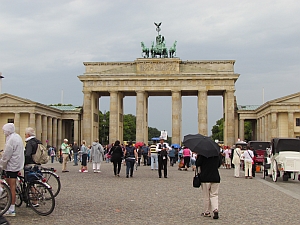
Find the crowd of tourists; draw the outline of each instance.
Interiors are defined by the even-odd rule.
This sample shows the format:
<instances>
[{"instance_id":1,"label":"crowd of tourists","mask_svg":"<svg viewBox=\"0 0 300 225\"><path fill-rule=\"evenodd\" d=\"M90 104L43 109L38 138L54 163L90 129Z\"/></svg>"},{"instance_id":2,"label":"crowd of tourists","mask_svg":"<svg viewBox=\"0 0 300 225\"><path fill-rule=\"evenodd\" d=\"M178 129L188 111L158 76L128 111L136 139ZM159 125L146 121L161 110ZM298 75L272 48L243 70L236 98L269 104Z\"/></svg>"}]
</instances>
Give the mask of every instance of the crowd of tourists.
<instances>
[{"instance_id":1,"label":"crowd of tourists","mask_svg":"<svg viewBox=\"0 0 300 225\"><path fill-rule=\"evenodd\" d=\"M205 217L212 217L218 220L218 192L220 180L219 170L220 165L227 169L234 167L234 176L239 178L241 161L244 161L245 171L245 178L253 178L252 165L255 160L254 152L249 148L243 151L241 146L238 145L231 148L227 146L220 147L220 152L219 156L209 157L194 153L187 146L170 146L161 136L158 143L153 142L151 145L142 144L134 145L130 142L126 145L122 144L117 140L113 143L103 147L96 138L90 146L84 140L79 144L75 143L69 144L66 138L58 149L54 146L47 145L48 153L52 163L56 160L60 161L62 165L62 173L69 172L67 168L71 164L67 161L72 161L74 166L80 165L79 173L88 173L88 162L92 162L92 169L94 173L101 173L101 163L104 161L113 165L112 169L114 177L120 177L120 174L122 165L126 165L126 178L133 177L135 168L140 165L147 166L152 170L157 170L159 178L168 178L168 164L172 167L178 163L178 169L186 171L191 167L193 171L199 167L201 182L201 186L203 193L204 210L201 215ZM15 133L14 123L7 123L2 128L6 138L6 143L4 151L0 160L0 169L5 169L8 184L11 187L12 199L11 205L5 216L16 216L15 203L16 195L15 190L16 184L16 180L18 172L27 167L35 164L32 156L41 142L36 138L34 129L30 127L26 128L25 133L26 146L24 148L22 139L19 134Z\"/></svg>"}]
</instances>

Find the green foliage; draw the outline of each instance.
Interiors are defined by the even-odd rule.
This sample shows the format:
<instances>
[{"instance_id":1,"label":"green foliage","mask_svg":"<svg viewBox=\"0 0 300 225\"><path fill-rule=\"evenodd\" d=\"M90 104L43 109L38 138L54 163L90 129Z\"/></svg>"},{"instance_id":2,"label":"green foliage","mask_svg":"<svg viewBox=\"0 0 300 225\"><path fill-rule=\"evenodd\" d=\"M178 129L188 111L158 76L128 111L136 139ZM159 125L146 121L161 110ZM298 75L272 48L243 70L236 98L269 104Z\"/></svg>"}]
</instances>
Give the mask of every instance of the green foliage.
<instances>
[{"instance_id":1,"label":"green foliage","mask_svg":"<svg viewBox=\"0 0 300 225\"><path fill-rule=\"evenodd\" d=\"M148 137L150 141L151 139L151 138L155 137L159 137L161 133L157 128L148 127Z\"/></svg>"},{"instance_id":2,"label":"green foliage","mask_svg":"<svg viewBox=\"0 0 300 225\"><path fill-rule=\"evenodd\" d=\"M102 144L108 144L109 138L109 112L104 112L103 114L100 110L99 115L99 139Z\"/></svg>"},{"instance_id":3,"label":"green foliage","mask_svg":"<svg viewBox=\"0 0 300 225\"><path fill-rule=\"evenodd\" d=\"M220 119L217 121L216 120L216 125L213 126L212 131L212 139L215 140L223 141L224 140L223 131L223 127L224 119L222 118Z\"/></svg>"},{"instance_id":4,"label":"green foliage","mask_svg":"<svg viewBox=\"0 0 300 225\"><path fill-rule=\"evenodd\" d=\"M223 141L223 127L224 119L222 118L215 123L217 124L213 126L212 131L212 136L213 140L219 139L217 140L222 141ZM252 140L252 123L249 121L245 121L244 128L244 134L245 140L250 141Z\"/></svg>"},{"instance_id":5,"label":"green foliage","mask_svg":"<svg viewBox=\"0 0 300 225\"><path fill-rule=\"evenodd\" d=\"M136 139L136 116L132 115L133 114L123 115L123 140L128 141L135 141Z\"/></svg>"},{"instance_id":6,"label":"green foliage","mask_svg":"<svg viewBox=\"0 0 300 225\"><path fill-rule=\"evenodd\" d=\"M126 141L136 141L136 116L135 116L131 114L125 114L127 115L123 115L123 140ZM100 110L99 115L99 139L102 144L108 144L109 136L109 119L110 113L108 112L104 112L103 114ZM148 136L151 141L152 136L153 137L159 137L160 135L160 131L156 128L148 127ZM170 138L172 137L167 137Z\"/></svg>"},{"instance_id":7,"label":"green foliage","mask_svg":"<svg viewBox=\"0 0 300 225\"><path fill-rule=\"evenodd\" d=\"M250 141L252 140L252 123L249 121L245 121L244 127L245 135L244 133L245 140Z\"/></svg>"}]
</instances>

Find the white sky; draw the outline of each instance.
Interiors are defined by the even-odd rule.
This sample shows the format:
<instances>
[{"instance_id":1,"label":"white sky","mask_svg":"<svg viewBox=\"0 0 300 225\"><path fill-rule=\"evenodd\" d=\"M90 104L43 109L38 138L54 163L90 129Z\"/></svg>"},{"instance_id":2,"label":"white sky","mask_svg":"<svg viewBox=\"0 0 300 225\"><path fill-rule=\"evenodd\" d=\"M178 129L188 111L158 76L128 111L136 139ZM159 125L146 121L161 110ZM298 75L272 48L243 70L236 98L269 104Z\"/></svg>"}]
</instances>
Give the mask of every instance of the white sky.
<instances>
[{"instance_id":1,"label":"white sky","mask_svg":"<svg viewBox=\"0 0 300 225\"><path fill-rule=\"evenodd\" d=\"M155 39L156 33L153 22L162 22L161 34L165 36L167 46L177 40L177 56L183 60L236 60L235 72L241 74L236 84L237 104L262 104L262 88L265 92L264 100L267 101L294 93L299 92L300 77L299 73L300 63L300 1L294 0L277 1L239 0L211 0L203 1L187 0L183 1L175 0L166 1L102 0L63 1L57 0L28 0L8 1L0 0L0 70L5 78L2 82L2 92L8 93L46 104L61 102L61 90L64 90L64 103L83 105L82 85L77 76L84 73L83 61L132 61L141 56L140 42L144 41L147 46ZM156 127L161 130L166 129L171 135L171 97L150 97L149 102L149 126ZM183 97L183 134L197 133L197 104L196 97ZM222 117L222 97L209 97L209 132L216 121ZM135 114L135 97L125 97L125 114ZM109 98L104 98L100 102L102 111L109 110ZM166 105L166 110L155 110L162 102Z\"/></svg>"}]
</instances>

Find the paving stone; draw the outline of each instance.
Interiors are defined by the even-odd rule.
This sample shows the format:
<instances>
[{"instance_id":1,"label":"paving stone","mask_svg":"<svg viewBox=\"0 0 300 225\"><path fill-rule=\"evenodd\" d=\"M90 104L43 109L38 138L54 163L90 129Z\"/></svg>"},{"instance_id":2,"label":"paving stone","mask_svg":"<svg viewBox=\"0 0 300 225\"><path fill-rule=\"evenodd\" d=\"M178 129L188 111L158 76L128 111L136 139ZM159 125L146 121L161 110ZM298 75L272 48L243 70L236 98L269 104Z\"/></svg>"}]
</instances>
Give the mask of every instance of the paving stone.
<instances>
[{"instance_id":1,"label":"paving stone","mask_svg":"<svg viewBox=\"0 0 300 225\"><path fill-rule=\"evenodd\" d=\"M60 176L62 187L60 194L56 197L56 206L54 212L48 216L40 216L24 205L16 209L17 217L6 218L13 224L41 224L45 225L80 224L206 224L299 224L300 201L260 181L259 173L255 179L233 178L233 170L220 169L221 179L219 194L219 206L220 216L219 220L201 217L202 208L202 189L192 188L193 171L179 171L176 166L168 168L168 178L159 179L157 171L151 171L149 166L140 166L132 178L125 178L125 168L122 164L121 177L114 177L112 164L103 162L101 166L101 173L93 173L91 169L93 164L89 163L89 173L78 173L79 167L68 164L69 173L61 173L61 164L54 162ZM300 182L286 183L293 191L296 186L300 187Z\"/></svg>"}]
</instances>

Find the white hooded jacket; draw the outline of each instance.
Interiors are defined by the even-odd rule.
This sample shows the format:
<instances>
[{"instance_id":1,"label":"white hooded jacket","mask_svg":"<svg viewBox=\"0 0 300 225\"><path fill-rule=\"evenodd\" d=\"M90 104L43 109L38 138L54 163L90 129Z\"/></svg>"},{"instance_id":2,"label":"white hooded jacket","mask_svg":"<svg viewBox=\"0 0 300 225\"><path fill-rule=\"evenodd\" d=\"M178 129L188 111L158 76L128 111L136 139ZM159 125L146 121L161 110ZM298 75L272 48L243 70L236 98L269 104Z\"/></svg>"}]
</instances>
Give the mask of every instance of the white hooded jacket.
<instances>
[{"instance_id":1,"label":"white hooded jacket","mask_svg":"<svg viewBox=\"0 0 300 225\"><path fill-rule=\"evenodd\" d=\"M6 142L4 150L4 152L1 159L0 160L0 167L6 170L6 171L17 172L24 168L24 146L23 141L19 134L15 133L15 128L13 123L7 123L2 128L4 133L6 137Z\"/></svg>"}]
</instances>

